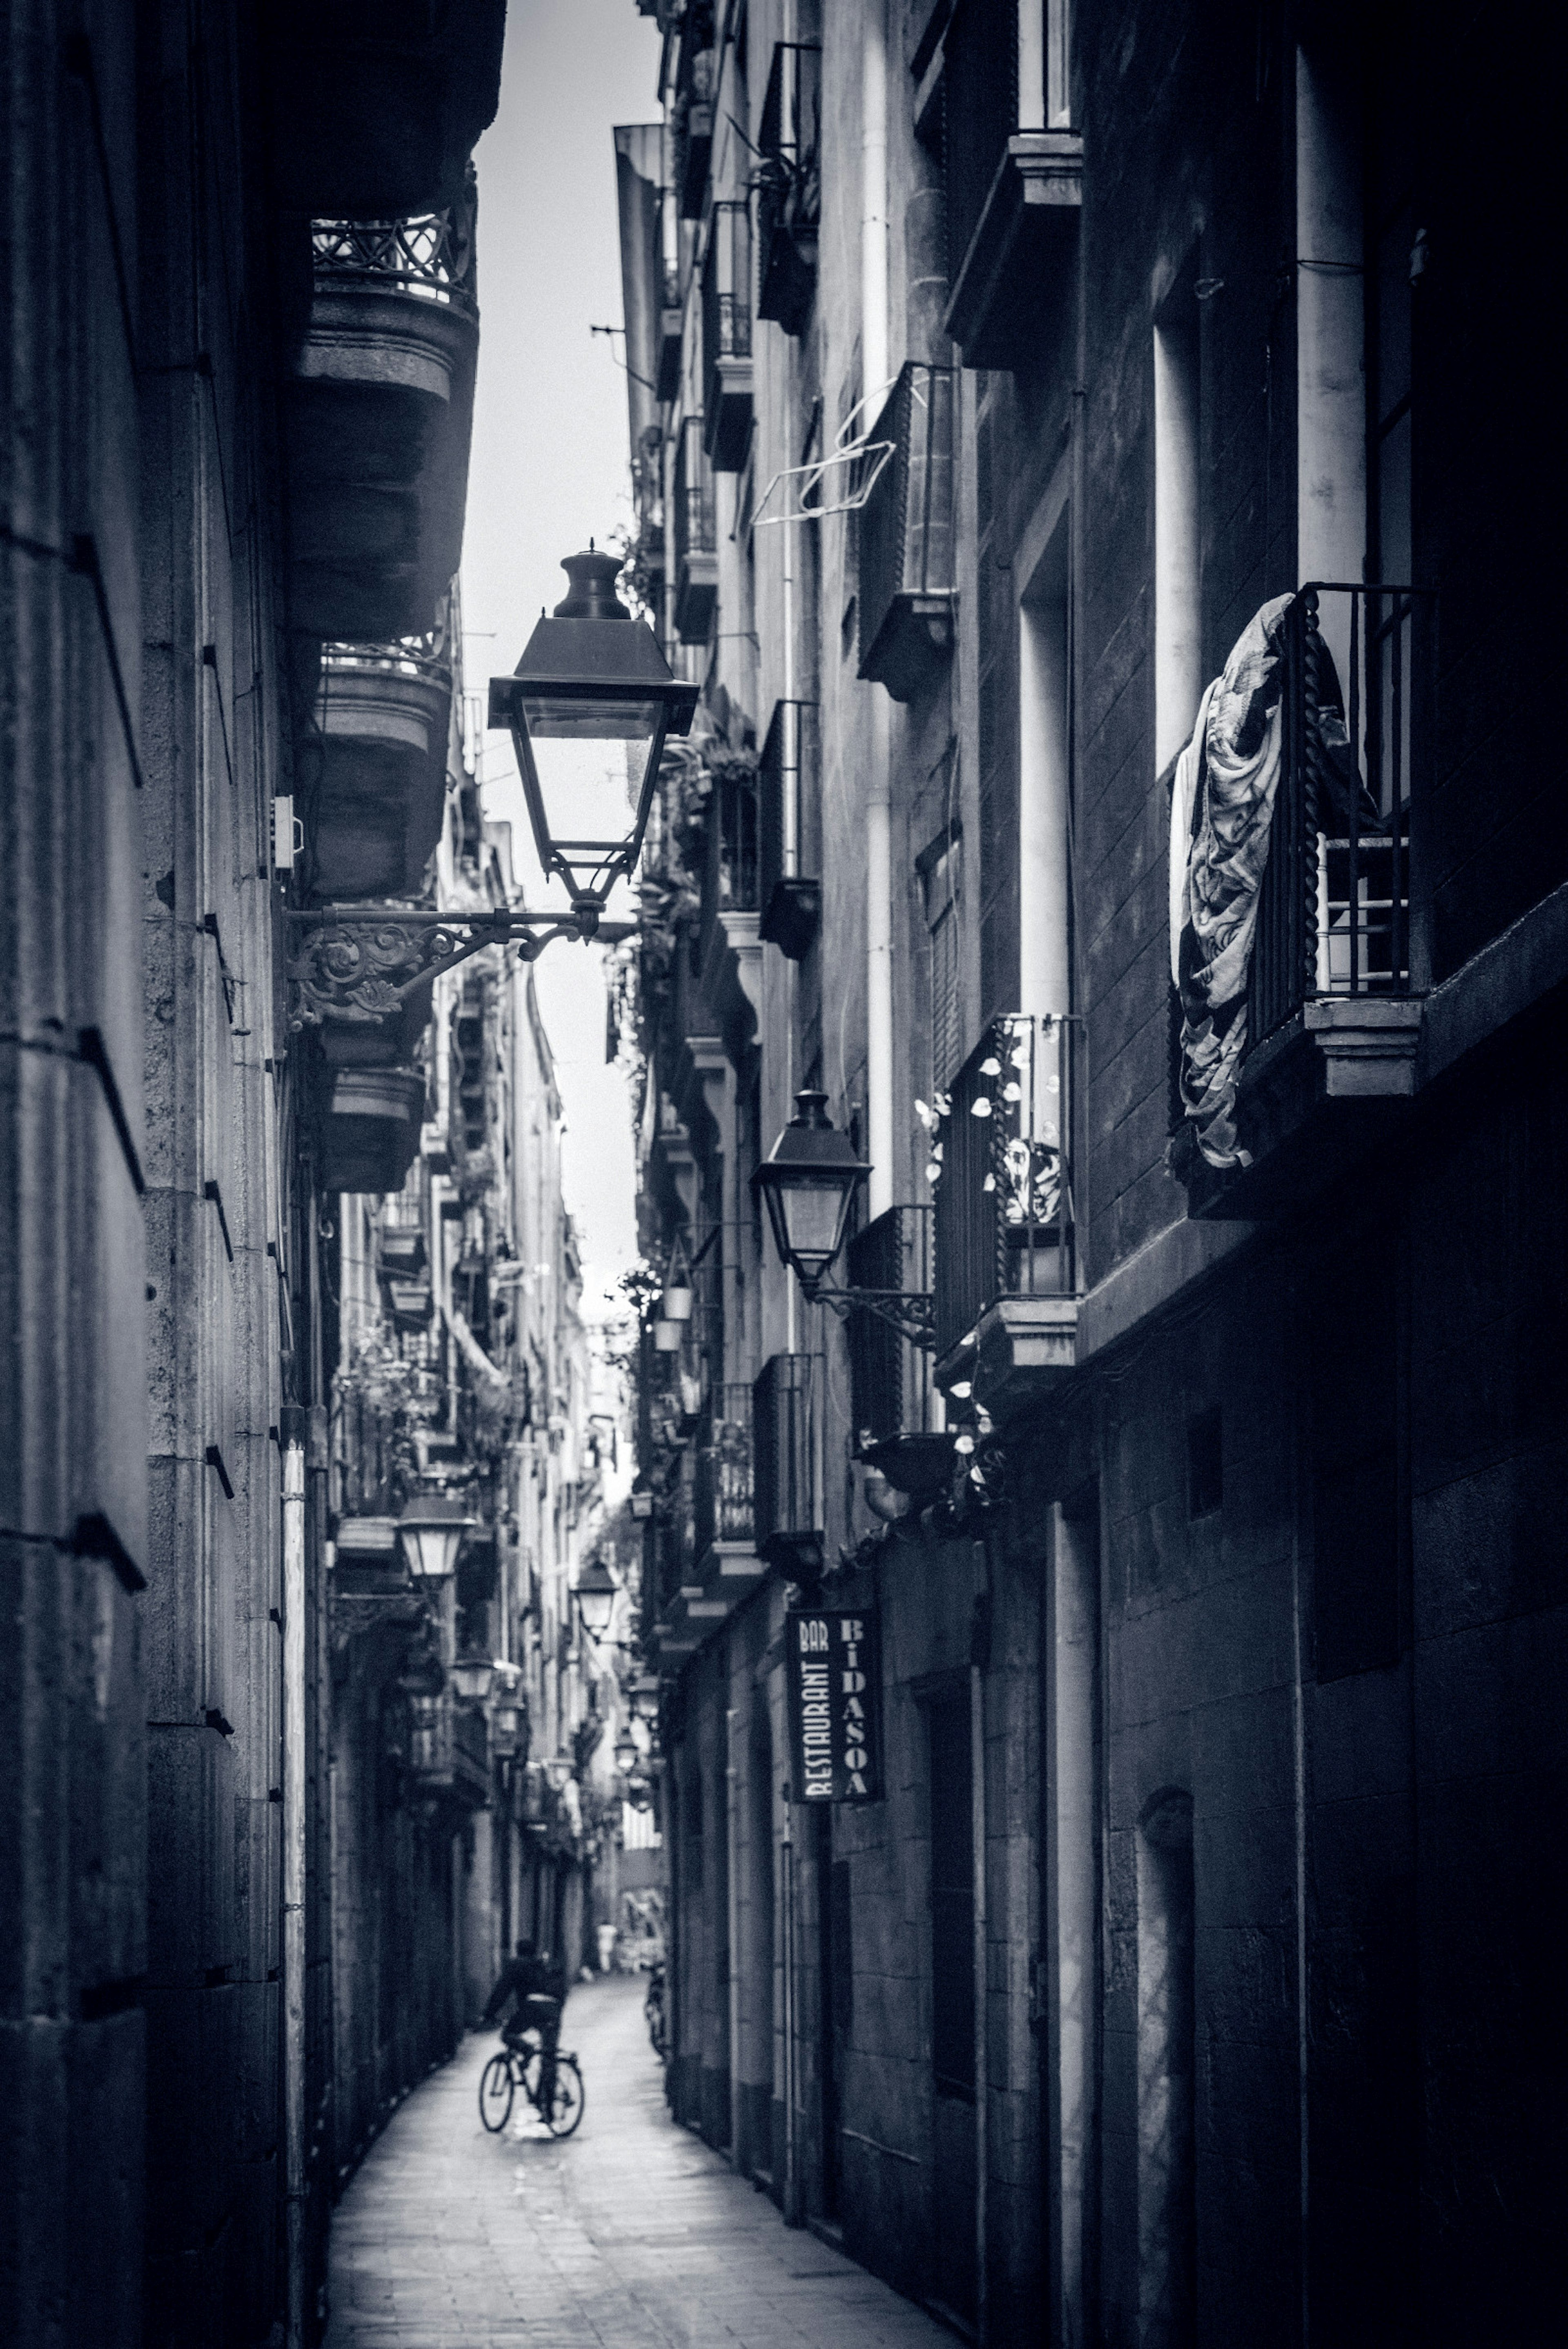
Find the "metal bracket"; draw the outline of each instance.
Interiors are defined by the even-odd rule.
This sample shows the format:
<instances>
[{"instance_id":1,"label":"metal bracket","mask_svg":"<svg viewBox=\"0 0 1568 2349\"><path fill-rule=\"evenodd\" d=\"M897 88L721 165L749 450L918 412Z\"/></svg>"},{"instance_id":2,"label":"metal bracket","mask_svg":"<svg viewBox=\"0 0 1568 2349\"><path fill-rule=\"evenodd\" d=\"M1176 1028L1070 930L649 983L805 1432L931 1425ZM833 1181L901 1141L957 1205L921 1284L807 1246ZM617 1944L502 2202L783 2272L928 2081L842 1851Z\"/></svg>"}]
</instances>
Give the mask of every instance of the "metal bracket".
<instances>
[{"instance_id":1,"label":"metal bracket","mask_svg":"<svg viewBox=\"0 0 1568 2349\"><path fill-rule=\"evenodd\" d=\"M490 947L516 944L520 960L531 964L555 938L615 943L635 934L635 924L597 921L593 910L560 914L512 907L449 914L411 907L331 907L287 910L286 918L306 932L289 962L290 1030L296 1032L329 1019L368 1024L395 1016L420 986Z\"/></svg>"},{"instance_id":2,"label":"metal bracket","mask_svg":"<svg viewBox=\"0 0 1568 2349\"><path fill-rule=\"evenodd\" d=\"M935 1351L934 1298L932 1292L864 1288L836 1288L819 1284L812 1294L846 1319L857 1307L871 1311L897 1330L905 1340L928 1351Z\"/></svg>"}]
</instances>

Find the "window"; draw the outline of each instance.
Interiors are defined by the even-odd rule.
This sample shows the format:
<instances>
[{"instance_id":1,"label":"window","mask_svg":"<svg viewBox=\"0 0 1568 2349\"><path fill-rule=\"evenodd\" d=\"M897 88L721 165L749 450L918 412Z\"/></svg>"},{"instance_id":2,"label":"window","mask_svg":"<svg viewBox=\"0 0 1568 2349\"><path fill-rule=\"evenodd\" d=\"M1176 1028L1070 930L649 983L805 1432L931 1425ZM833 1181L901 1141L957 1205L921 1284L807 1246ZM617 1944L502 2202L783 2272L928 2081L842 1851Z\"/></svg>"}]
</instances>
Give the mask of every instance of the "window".
<instances>
[{"instance_id":1,"label":"window","mask_svg":"<svg viewBox=\"0 0 1568 2349\"><path fill-rule=\"evenodd\" d=\"M961 1060L960 1012L960 868L961 846L956 824L924 851L917 865L922 879L929 946L931 1058L930 1081L933 1092L949 1092Z\"/></svg>"},{"instance_id":2,"label":"window","mask_svg":"<svg viewBox=\"0 0 1568 2349\"><path fill-rule=\"evenodd\" d=\"M1154 328L1155 553L1155 762L1157 774L1162 772L1190 738L1202 690L1200 454L1199 307L1194 252L1158 313Z\"/></svg>"},{"instance_id":3,"label":"window","mask_svg":"<svg viewBox=\"0 0 1568 2349\"><path fill-rule=\"evenodd\" d=\"M1025 586L1020 608L1018 881L1019 943L1019 1009L1035 1016L1070 1013L1070 621L1068 594L1069 512L1064 507Z\"/></svg>"}]
</instances>

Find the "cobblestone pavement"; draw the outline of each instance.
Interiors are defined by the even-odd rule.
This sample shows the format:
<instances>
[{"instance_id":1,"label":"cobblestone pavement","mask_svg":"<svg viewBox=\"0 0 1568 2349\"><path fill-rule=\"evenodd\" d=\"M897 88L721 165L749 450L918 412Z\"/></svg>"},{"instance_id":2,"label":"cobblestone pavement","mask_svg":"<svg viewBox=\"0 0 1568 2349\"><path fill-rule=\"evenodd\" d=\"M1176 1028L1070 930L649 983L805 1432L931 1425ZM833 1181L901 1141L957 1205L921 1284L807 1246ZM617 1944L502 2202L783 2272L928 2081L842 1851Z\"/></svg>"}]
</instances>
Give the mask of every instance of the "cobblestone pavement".
<instances>
[{"instance_id":1,"label":"cobblestone pavement","mask_svg":"<svg viewBox=\"0 0 1568 2349\"><path fill-rule=\"evenodd\" d=\"M493 2344L544 2349L929 2349L951 2340L931 2319L807 2231L785 2229L774 2204L667 2115L660 2066L647 2044L638 1979L614 1978L574 1990L564 2021L562 2045L577 2051L586 2079L586 2114L576 2136L563 2143L516 2135L517 2116L501 2137L485 2134L477 2115L477 2078L498 2041L493 2032L469 2037L454 2061L415 2091L367 2156L335 2216L331 2253L332 2318L327 2349L444 2349Z\"/></svg>"}]
</instances>

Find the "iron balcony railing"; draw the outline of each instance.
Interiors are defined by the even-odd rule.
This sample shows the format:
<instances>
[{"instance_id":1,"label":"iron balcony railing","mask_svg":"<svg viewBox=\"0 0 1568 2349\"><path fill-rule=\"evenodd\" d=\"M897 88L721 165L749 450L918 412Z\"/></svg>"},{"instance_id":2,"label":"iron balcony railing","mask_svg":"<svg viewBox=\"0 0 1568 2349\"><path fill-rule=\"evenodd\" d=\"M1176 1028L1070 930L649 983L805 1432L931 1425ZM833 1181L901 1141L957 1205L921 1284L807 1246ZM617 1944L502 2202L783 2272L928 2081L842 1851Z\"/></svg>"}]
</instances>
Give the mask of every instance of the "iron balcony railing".
<instances>
[{"instance_id":1,"label":"iron balcony railing","mask_svg":"<svg viewBox=\"0 0 1568 2349\"><path fill-rule=\"evenodd\" d=\"M929 1348L899 1323L898 1315L859 1304L850 1309L847 1325L854 1444L857 1453L902 1436L929 1433L932 1415L931 1356ZM930 1298L933 1210L928 1206L896 1206L872 1220L851 1240L846 1256L846 1285L852 1289L880 1293L885 1299Z\"/></svg>"},{"instance_id":2,"label":"iron balcony railing","mask_svg":"<svg viewBox=\"0 0 1568 2349\"><path fill-rule=\"evenodd\" d=\"M1250 976L1249 1041L1253 1046L1293 1016L1310 998L1407 994L1426 985L1418 901L1411 888L1412 855L1418 857L1422 791L1429 753L1436 615L1433 595L1404 586L1318 584L1302 589L1284 615L1282 635L1282 763L1261 886Z\"/></svg>"},{"instance_id":3,"label":"iron balcony railing","mask_svg":"<svg viewBox=\"0 0 1568 2349\"><path fill-rule=\"evenodd\" d=\"M716 550L716 523L712 478L703 447L703 420L701 413L688 415L682 421L677 452L675 473L675 545L677 564L683 564L694 554L712 554Z\"/></svg>"},{"instance_id":4,"label":"iron balcony railing","mask_svg":"<svg viewBox=\"0 0 1568 2349\"><path fill-rule=\"evenodd\" d=\"M753 1540L755 1528L753 1433L753 1388L748 1384L727 1383L718 1390L701 1424L696 1450L694 1548L700 1561L715 1542L745 1543Z\"/></svg>"},{"instance_id":5,"label":"iron balcony railing","mask_svg":"<svg viewBox=\"0 0 1568 2349\"><path fill-rule=\"evenodd\" d=\"M452 663L444 622L434 630L382 643L330 641L322 645L322 696L328 696L333 677L367 672L421 679L438 686L450 684Z\"/></svg>"},{"instance_id":6,"label":"iron balcony railing","mask_svg":"<svg viewBox=\"0 0 1568 2349\"><path fill-rule=\"evenodd\" d=\"M473 243L467 213L447 210L401 221L314 221L311 224L313 274L317 288L396 293L469 311L475 307Z\"/></svg>"},{"instance_id":7,"label":"iron balcony railing","mask_svg":"<svg viewBox=\"0 0 1568 2349\"><path fill-rule=\"evenodd\" d=\"M719 385L716 364L722 359L747 358L752 355L752 243L749 208L743 200L719 200L711 207L701 287L702 304L703 360L709 390L716 395Z\"/></svg>"},{"instance_id":8,"label":"iron balcony railing","mask_svg":"<svg viewBox=\"0 0 1568 2349\"><path fill-rule=\"evenodd\" d=\"M758 317L776 321L793 336L805 332L815 295L820 216L821 52L817 45L780 42L774 47L759 127L757 191Z\"/></svg>"},{"instance_id":9,"label":"iron balcony railing","mask_svg":"<svg viewBox=\"0 0 1568 2349\"><path fill-rule=\"evenodd\" d=\"M986 1309L1006 1295L1072 1296L1077 1286L1071 1147L1075 1105L1075 1019L1059 1015L1008 1014L992 1021L961 1070L940 1116L932 1154L940 1152L935 1215L935 1330L938 1359L969 1337Z\"/></svg>"},{"instance_id":10,"label":"iron balcony railing","mask_svg":"<svg viewBox=\"0 0 1568 2349\"><path fill-rule=\"evenodd\" d=\"M759 900L759 812L756 777L738 761L725 761L713 775L707 812L701 923L705 936L720 913L755 913Z\"/></svg>"},{"instance_id":11,"label":"iron balcony railing","mask_svg":"<svg viewBox=\"0 0 1568 2349\"><path fill-rule=\"evenodd\" d=\"M909 698L926 672L951 647L951 601L956 585L953 513L953 433L955 374L951 368L907 361L872 431L872 444L892 443L892 457L877 475L858 519L858 598L859 677L883 682L900 699Z\"/></svg>"},{"instance_id":12,"label":"iron balcony railing","mask_svg":"<svg viewBox=\"0 0 1568 2349\"><path fill-rule=\"evenodd\" d=\"M759 936L778 945L789 958L799 960L815 934L820 901L815 818L815 787L817 770L817 707L813 703L782 699L774 705L760 757L757 779Z\"/></svg>"}]
</instances>

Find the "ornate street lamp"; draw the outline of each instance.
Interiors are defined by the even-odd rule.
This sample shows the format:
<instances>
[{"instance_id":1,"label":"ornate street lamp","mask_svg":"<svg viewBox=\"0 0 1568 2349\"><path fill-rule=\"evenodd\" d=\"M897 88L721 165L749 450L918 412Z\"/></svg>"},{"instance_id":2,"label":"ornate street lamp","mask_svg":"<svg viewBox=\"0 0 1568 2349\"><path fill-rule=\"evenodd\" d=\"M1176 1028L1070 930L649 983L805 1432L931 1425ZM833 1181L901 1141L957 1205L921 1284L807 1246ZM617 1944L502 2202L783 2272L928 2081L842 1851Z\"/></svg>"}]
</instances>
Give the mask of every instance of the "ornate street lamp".
<instances>
[{"instance_id":1,"label":"ornate street lamp","mask_svg":"<svg viewBox=\"0 0 1568 2349\"><path fill-rule=\"evenodd\" d=\"M444 1495L420 1495L406 1506L396 1526L410 1577L434 1584L454 1574L462 1542L477 1522L464 1508L462 1504Z\"/></svg>"},{"instance_id":2,"label":"ornate street lamp","mask_svg":"<svg viewBox=\"0 0 1568 2349\"><path fill-rule=\"evenodd\" d=\"M617 1768L624 1775L634 1772L641 1757L639 1747L628 1729L624 1731L614 1746L614 1757Z\"/></svg>"},{"instance_id":3,"label":"ornate street lamp","mask_svg":"<svg viewBox=\"0 0 1568 2349\"><path fill-rule=\"evenodd\" d=\"M584 1630L597 1644L609 1630L618 1588L601 1558L594 1557L579 1569L574 1593Z\"/></svg>"},{"instance_id":4,"label":"ornate street lamp","mask_svg":"<svg viewBox=\"0 0 1568 2349\"><path fill-rule=\"evenodd\" d=\"M491 680L489 722L511 731L541 866L566 888L578 936L594 936L614 882L633 873L639 854L666 734L688 732L699 688L674 678L648 624L634 619L615 594L619 558L593 549L564 559L571 590L551 616L540 616L513 678Z\"/></svg>"},{"instance_id":5,"label":"ornate street lamp","mask_svg":"<svg viewBox=\"0 0 1568 2349\"><path fill-rule=\"evenodd\" d=\"M482 1703L489 1694L494 1676L494 1661L487 1656L470 1653L458 1657L450 1670L454 1692L461 1698Z\"/></svg>"},{"instance_id":6,"label":"ornate street lamp","mask_svg":"<svg viewBox=\"0 0 1568 2349\"><path fill-rule=\"evenodd\" d=\"M826 1114L826 1093L804 1090L795 1095L797 1112L752 1179L763 1196L780 1259L794 1270L805 1297L812 1300L843 1247L856 1187L868 1176L870 1166L857 1159L849 1138L836 1130Z\"/></svg>"},{"instance_id":7,"label":"ornate street lamp","mask_svg":"<svg viewBox=\"0 0 1568 2349\"><path fill-rule=\"evenodd\" d=\"M546 1780L552 1791L559 1796L574 1775L574 1767L570 1758L564 1755L556 1755L545 1761L544 1768Z\"/></svg>"},{"instance_id":8,"label":"ornate street lamp","mask_svg":"<svg viewBox=\"0 0 1568 2349\"><path fill-rule=\"evenodd\" d=\"M659 1684L653 1674L644 1674L632 1682L628 1692L634 1717L649 1724L657 1721L659 1706Z\"/></svg>"}]
</instances>

